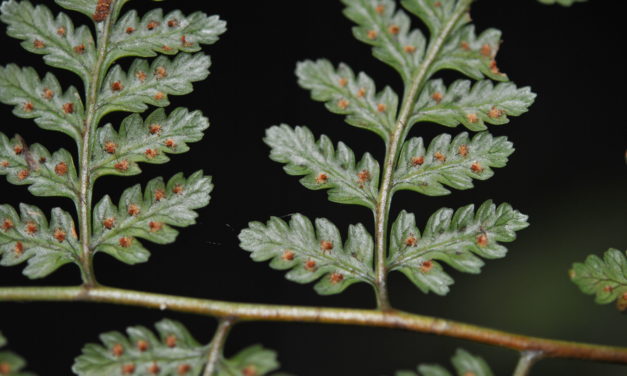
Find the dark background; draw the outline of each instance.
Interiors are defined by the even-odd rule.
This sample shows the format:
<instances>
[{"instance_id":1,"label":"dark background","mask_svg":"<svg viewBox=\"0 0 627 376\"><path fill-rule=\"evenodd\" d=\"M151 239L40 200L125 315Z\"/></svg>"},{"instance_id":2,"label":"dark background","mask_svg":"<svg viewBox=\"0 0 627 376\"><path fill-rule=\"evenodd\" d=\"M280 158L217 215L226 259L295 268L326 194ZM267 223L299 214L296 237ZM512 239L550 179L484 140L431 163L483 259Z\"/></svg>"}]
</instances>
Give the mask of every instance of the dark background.
<instances>
[{"instance_id":1,"label":"dark background","mask_svg":"<svg viewBox=\"0 0 627 376\"><path fill-rule=\"evenodd\" d=\"M480 203L489 198L508 202L530 216L531 227L520 233L507 258L488 262L479 277L452 272L456 282L447 298L422 294L399 272L390 276L391 299L398 308L526 334L625 346L627 322L612 306L598 306L571 283L566 275L571 263L612 247L626 249L625 106L624 19L617 2L597 0L568 8L543 6L532 0L483 0L475 3L472 14L479 31L491 26L502 30L504 42L499 55L499 65L519 86L530 85L539 97L530 112L506 125L491 127L493 133L510 137L517 149L508 166L486 182L477 182L475 189L433 199L406 191L396 195L392 212L406 209L417 214L421 226L438 207ZM341 117L329 113L295 84L294 64L301 59L324 57L370 73L381 87L387 84L400 91L400 81L393 71L370 56L370 48L352 39L350 22L341 15L341 2L326 0L270 1L167 1L160 4L139 0L130 5L145 10L160 5L168 9L181 8L188 13L199 8L228 20L228 31L218 43L206 49L213 59L212 75L189 96L173 99L174 104L203 110L213 122L205 138L186 155L174 156L171 164L144 166L144 175L132 178L103 178L97 187L96 198L108 192L116 199L124 188L158 175L170 176L181 170L187 174L201 168L213 176L216 184L211 204L200 212L198 225L183 230L176 244L165 246L150 245L151 262L131 268L105 255L96 256L96 272L102 284L172 294L238 301L373 308L374 300L369 286L355 285L339 296L319 297L308 284L303 286L286 281L282 273L250 260L247 253L239 249L236 235L250 221L300 212L312 217L329 217L344 231L350 223L362 222L372 227L371 214L362 207L337 205L327 200L325 191L310 192L267 158L268 150L261 140L265 129L274 124L308 125L316 134L328 134L335 141L344 141L359 154L369 151L382 159L383 145L376 135L345 125ZM245 323L235 328L226 347L227 355L257 341L278 350L284 370L301 375L382 375L423 362L447 362L457 347L463 347L486 358L498 375L510 374L516 362L516 352L458 340L410 332L370 328L289 323ZM0 304L0 327L10 341L13 349L30 359L30 368L42 375L68 375L72 361L84 343L96 341L99 333L138 324L149 325L166 316L183 321L201 342L209 341L215 324L210 318L110 305L52 303ZM544 360L535 367L533 375L626 375L627 367L578 361ZM68 138L38 129L31 121L15 118L8 106L1 106L2 131L10 135L19 131L30 142L42 142L53 150L60 146L76 150ZM31 282L21 275L21 267L0 270L0 285L69 285L81 282L76 266L67 266L44 280ZM47 209L56 206L73 208L66 199L32 198L23 187L10 186L3 178L0 185L4 203L36 203ZM38 56L28 54L2 32L2 65L11 62L34 66L41 72L49 70ZM426 124L415 127L413 132L430 138L439 133L463 131ZM72 75L54 70L65 84L81 85Z\"/></svg>"}]
</instances>

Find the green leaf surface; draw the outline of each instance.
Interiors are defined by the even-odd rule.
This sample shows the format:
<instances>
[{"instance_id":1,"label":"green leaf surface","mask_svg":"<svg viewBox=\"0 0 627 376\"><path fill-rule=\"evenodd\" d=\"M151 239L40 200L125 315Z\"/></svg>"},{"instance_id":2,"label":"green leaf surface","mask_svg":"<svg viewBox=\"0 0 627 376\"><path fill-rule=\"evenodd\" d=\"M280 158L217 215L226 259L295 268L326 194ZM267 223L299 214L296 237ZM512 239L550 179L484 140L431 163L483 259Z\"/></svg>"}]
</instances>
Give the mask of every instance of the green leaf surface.
<instances>
[{"instance_id":1,"label":"green leaf surface","mask_svg":"<svg viewBox=\"0 0 627 376\"><path fill-rule=\"evenodd\" d=\"M431 196L438 196L452 193L445 186L461 190L473 188L473 179L484 180L492 177L494 173L491 168L505 167L509 157L514 151L512 144L503 136L494 138L491 134L484 132L477 134L471 140L468 134L464 132L451 139L451 135L445 134L438 136L426 148L422 138L413 138L406 142L401 152L397 169L394 174L393 187L395 191L407 189Z\"/></svg>"},{"instance_id":2,"label":"green leaf surface","mask_svg":"<svg viewBox=\"0 0 627 376\"><path fill-rule=\"evenodd\" d=\"M110 123L96 130L96 146L93 150L91 166L95 178L109 174L129 176L141 173L138 162L157 164L162 164L169 161L167 154L179 154L189 151L188 143L196 142L202 139L204 130L209 127L209 122L200 111L191 112L183 108L178 108L167 115L164 109L158 109L152 112L144 121L139 114L134 114L124 119L120 127L119 133Z\"/></svg>"},{"instance_id":3,"label":"green leaf surface","mask_svg":"<svg viewBox=\"0 0 627 376\"><path fill-rule=\"evenodd\" d=\"M420 122L432 122L451 127L455 127L460 124L473 131L479 131L487 129L486 124L502 125L509 122L508 116L518 116L526 112L533 102L536 96L529 87L517 88L513 83L500 83L495 85L489 80L480 81L472 85L470 80L456 80L447 89L442 80L438 79L429 81L420 96L414 108L413 114L408 123L413 124Z\"/></svg>"},{"instance_id":4,"label":"green leaf surface","mask_svg":"<svg viewBox=\"0 0 627 376\"><path fill-rule=\"evenodd\" d=\"M28 265L22 273L31 279L42 278L50 274L63 265L73 262L79 264L80 247L76 234L74 222L70 214L58 208L52 210L50 223L40 208L20 203L20 214L16 212L14 208L8 205L0 205L0 264L4 266L13 266L28 261Z\"/></svg>"},{"instance_id":5,"label":"green leaf surface","mask_svg":"<svg viewBox=\"0 0 627 376\"><path fill-rule=\"evenodd\" d=\"M192 83L203 80L209 75L210 58L202 53L192 54L181 53L171 60L164 56L159 56L150 65L146 60L136 59L131 65L127 74L122 69L118 64L112 68L105 79L102 90L98 98L98 117L114 111L141 112L145 111L149 105L160 107L164 107L169 105L168 95L182 95L189 94L193 89Z\"/></svg>"},{"instance_id":6,"label":"green leaf surface","mask_svg":"<svg viewBox=\"0 0 627 376\"><path fill-rule=\"evenodd\" d=\"M356 164L354 152L341 141L335 149L329 137L323 135L317 142L309 129L305 127L292 128L286 125L270 127L266 132L265 142L272 148L270 158L275 161L287 164L284 168L288 174L297 176L306 175L299 181L306 187L313 190L328 189L329 199L333 202L362 205L374 210L378 193L379 163L368 153Z\"/></svg>"},{"instance_id":7,"label":"green leaf surface","mask_svg":"<svg viewBox=\"0 0 627 376\"><path fill-rule=\"evenodd\" d=\"M65 133L72 137L78 142L81 138L81 134L83 126L83 104L80 96L76 88L71 87L64 93L54 74L48 73L42 80L33 68L21 68L14 64L10 64L5 67L0 67L0 102L15 106L14 115L21 118L32 118L41 128Z\"/></svg>"},{"instance_id":8,"label":"green leaf surface","mask_svg":"<svg viewBox=\"0 0 627 376\"><path fill-rule=\"evenodd\" d=\"M626 253L615 249L610 249L601 257L594 255L589 255L583 263L575 263L570 273L571 279L585 294L596 295L595 301L600 304L605 304L610 303L619 299L621 303L627 300L627 262Z\"/></svg>"},{"instance_id":9,"label":"green leaf surface","mask_svg":"<svg viewBox=\"0 0 627 376\"><path fill-rule=\"evenodd\" d=\"M458 349L452 358L452 362L457 376L494 376L490 368L482 358L474 355L462 349ZM421 364L418 368L418 373L410 371L400 371L396 373L396 376L451 376L453 375L445 368L439 365L425 364Z\"/></svg>"},{"instance_id":10,"label":"green leaf surface","mask_svg":"<svg viewBox=\"0 0 627 376\"><path fill-rule=\"evenodd\" d=\"M462 272L477 274L485 263L478 256L489 259L503 258L508 250L499 242L510 242L516 239L515 232L528 227L527 216L515 210L508 204L502 204L497 207L492 201L485 201L475 213L474 205L467 205L455 211L447 208L440 209L430 217L422 234L416 226L414 215L402 211L392 226L390 240L389 256L386 264L390 271L398 270L405 274L413 283L425 293L432 291L439 295L446 295L453 280L436 260L440 261Z\"/></svg>"},{"instance_id":11,"label":"green leaf surface","mask_svg":"<svg viewBox=\"0 0 627 376\"><path fill-rule=\"evenodd\" d=\"M347 241L342 245L340 234L336 226L326 219L316 219L315 227L308 218L299 214L293 214L289 224L279 218L273 216L267 223L253 222L239 234L240 245L243 249L252 253L251 258L255 261L260 262L271 260L270 266L275 269L282 270L292 269L286 274L287 279L299 283L309 283L320 279L314 288L320 294L325 295L339 293L353 283L362 282L374 284L374 273L372 269L373 253L373 239L362 224L349 226Z\"/></svg>"},{"instance_id":12,"label":"green leaf surface","mask_svg":"<svg viewBox=\"0 0 627 376\"><path fill-rule=\"evenodd\" d=\"M122 7L130 0L118 0L113 2L114 8L111 7L112 1L108 0L54 0L57 4L67 9L73 10L84 14L96 22L100 22L111 13L116 19ZM100 14L100 18L96 17L98 5L102 5Z\"/></svg>"},{"instance_id":13,"label":"green leaf surface","mask_svg":"<svg viewBox=\"0 0 627 376\"><path fill-rule=\"evenodd\" d=\"M119 332L110 332L100 335L101 344L88 344L84 347L80 356L76 358L72 369L77 375L84 376L160 375L168 376L183 375L200 375L207 360L208 347L199 344L181 323L166 319L155 324L157 334L142 326L128 327L125 335Z\"/></svg>"},{"instance_id":14,"label":"green leaf surface","mask_svg":"<svg viewBox=\"0 0 627 376\"><path fill-rule=\"evenodd\" d=\"M545 4L551 5L553 4L557 4L568 7L576 3L580 3L588 1L586 0L538 0L540 3Z\"/></svg>"},{"instance_id":15,"label":"green leaf surface","mask_svg":"<svg viewBox=\"0 0 627 376\"><path fill-rule=\"evenodd\" d=\"M375 1L371 0L342 0L346 7L343 13L359 26L353 27L353 33L358 40L373 46L373 52L374 56L393 67L400 73L406 84L410 83L414 72L418 67L424 57L427 41L421 31L416 29L412 30L410 18L404 11L396 8L396 2L392 0Z\"/></svg>"},{"instance_id":16,"label":"green leaf surface","mask_svg":"<svg viewBox=\"0 0 627 376\"><path fill-rule=\"evenodd\" d=\"M26 365L26 361L21 357L13 352L7 351L0 351L0 375L7 376L36 376L32 373L28 372L24 372L23 369ZM0 332L0 348L6 345L7 341L5 337Z\"/></svg>"},{"instance_id":17,"label":"green leaf surface","mask_svg":"<svg viewBox=\"0 0 627 376\"><path fill-rule=\"evenodd\" d=\"M23 139L19 136L10 139L0 131L0 175L5 175L10 183L18 185L29 185L29 191L38 196L54 196L67 197L73 200L77 199L78 185L77 174L71 153L64 149L58 151L52 154L41 144L26 145Z\"/></svg>"},{"instance_id":18,"label":"green leaf surface","mask_svg":"<svg viewBox=\"0 0 627 376\"><path fill-rule=\"evenodd\" d=\"M377 93L375 85L372 79L362 72L357 75L345 64L340 64L337 69L327 60L321 59L316 61L305 61L298 64L296 72L300 86L311 91L312 98L317 101L326 102L327 109L334 113L346 115L346 120L348 124L373 131L387 140L395 124L398 105L398 96L391 88L387 87L382 91Z\"/></svg>"},{"instance_id":19,"label":"green leaf surface","mask_svg":"<svg viewBox=\"0 0 627 376\"><path fill-rule=\"evenodd\" d=\"M277 360L277 355L275 351L267 349L260 345L254 345L246 348L230 358L221 360L220 368L216 375L221 376L245 375L263 376L279 368L280 364Z\"/></svg>"},{"instance_id":20,"label":"green leaf surface","mask_svg":"<svg viewBox=\"0 0 627 376\"><path fill-rule=\"evenodd\" d=\"M20 1L11 0L3 3L2 2L0 19L8 25L7 34L15 38L23 40L22 46L30 52L44 55L45 62L54 67L70 70L78 75L87 83L96 60L95 43L90 30L85 26L75 28L70 18L65 14L61 13L55 18L50 10L44 5L33 6L29 1Z\"/></svg>"},{"instance_id":21,"label":"green leaf surface","mask_svg":"<svg viewBox=\"0 0 627 376\"><path fill-rule=\"evenodd\" d=\"M188 16L177 10L164 14L162 9L153 9L140 18L135 10L129 11L120 18L112 29L107 58L107 66L120 58L128 56L151 57L161 54L174 55L180 52L192 53L200 51L202 45L212 44L216 42L221 34L226 31L226 23L217 16L208 16L201 12L196 12Z\"/></svg>"},{"instance_id":22,"label":"green leaf surface","mask_svg":"<svg viewBox=\"0 0 627 376\"><path fill-rule=\"evenodd\" d=\"M139 184L124 191L121 196L119 204L116 208L109 196L105 196L94 208L92 247L97 252L104 252L127 264L134 264L147 261L150 253L136 238L141 238L159 244L167 244L175 241L178 231L169 226L186 227L194 224L198 214L194 211L209 204L210 194L213 188L210 177L204 176L201 170L185 179L182 173L177 174L166 183L162 178L152 179L147 185L143 194Z\"/></svg>"}]
</instances>

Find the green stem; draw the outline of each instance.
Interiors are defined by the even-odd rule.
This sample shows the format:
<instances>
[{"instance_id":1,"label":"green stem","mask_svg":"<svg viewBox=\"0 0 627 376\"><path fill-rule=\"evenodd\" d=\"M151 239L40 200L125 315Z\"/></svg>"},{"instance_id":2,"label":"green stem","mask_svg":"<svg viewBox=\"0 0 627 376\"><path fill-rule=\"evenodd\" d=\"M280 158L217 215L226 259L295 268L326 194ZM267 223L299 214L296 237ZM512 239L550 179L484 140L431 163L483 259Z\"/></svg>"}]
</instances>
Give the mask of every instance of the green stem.
<instances>
[{"instance_id":1,"label":"green stem","mask_svg":"<svg viewBox=\"0 0 627 376\"><path fill-rule=\"evenodd\" d=\"M230 318L225 318L220 321L213 338L210 344L208 356L208 361L203 374L205 376L213 376L218 370L219 363L223 356L223 349L229 332L234 323L234 320Z\"/></svg>"},{"instance_id":2,"label":"green stem","mask_svg":"<svg viewBox=\"0 0 627 376\"><path fill-rule=\"evenodd\" d=\"M522 351L519 361L515 370L512 376L529 376L531 369L536 362L541 359L543 355L542 352L534 351Z\"/></svg>"},{"instance_id":3,"label":"green stem","mask_svg":"<svg viewBox=\"0 0 627 376\"><path fill-rule=\"evenodd\" d=\"M86 116L79 148L79 172L80 182L77 209L79 217L79 222L81 245L81 270L83 283L87 286L97 286L97 282L93 266L93 251L91 247L91 237L92 231L91 220L93 185L90 165L94 132L98 125L97 108L98 97L106 69L105 63L109 40L110 31L114 16L109 15L103 22L96 25L98 34L97 41L97 59L89 78L89 82L86 82ZM116 0L112 0L111 9L116 9Z\"/></svg>"},{"instance_id":4,"label":"green stem","mask_svg":"<svg viewBox=\"0 0 627 376\"><path fill-rule=\"evenodd\" d=\"M545 358L573 358L597 361L627 364L627 348L562 341L520 335L440 318L420 315L394 310L386 311L362 309L330 308L240 303L175 296L104 287L96 287L90 288L84 287L22 287L0 288L0 302L15 301L63 301L74 302L78 301L117 304L183 312L216 317L252 321L301 322L333 324L341 324L400 329L447 336L523 351L532 351L541 352Z\"/></svg>"},{"instance_id":5,"label":"green stem","mask_svg":"<svg viewBox=\"0 0 627 376\"><path fill-rule=\"evenodd\" d=\"M400 151L400 147L406 136L409 128L408 123L419 93L429 76L429 72L443 45L453 29L470 5L471 0L461 0L456 11L431 42L424 59L412 77L411 84L406 90L395 128L390 137L386 149L386 155L383 168L381 184L375 212L375 240L376 268L375 272L376 280L377 301L379 309L385 310L391 308L388 295L386 281L387 277L386 258L387 254L386 250L389 214L393 192L393 174L396 169Z\"/></svg>"}]
</instances>

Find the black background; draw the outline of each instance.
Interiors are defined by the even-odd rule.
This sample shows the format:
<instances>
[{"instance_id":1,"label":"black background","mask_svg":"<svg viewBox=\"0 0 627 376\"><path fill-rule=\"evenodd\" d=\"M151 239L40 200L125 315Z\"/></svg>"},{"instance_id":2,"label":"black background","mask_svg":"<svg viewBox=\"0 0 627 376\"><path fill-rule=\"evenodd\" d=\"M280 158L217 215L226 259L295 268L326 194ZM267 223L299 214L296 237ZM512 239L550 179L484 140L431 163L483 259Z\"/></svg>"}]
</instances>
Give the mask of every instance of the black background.
<instances>
[{"instance_id":1,"label":"black background","mask_svg":"<svg viewBox=\"0 0 627 376\"><path fill-rule=\"evenodd\" d=\"M499 65L519 86L530 85L539 97L530 112L504 126L490 128L493 133L510 137L517 149L508 166L486 182L478 182L475 189L433 199L406 191L396 195L392 212L404 209L415 212L421 224L440 206L455 207L492 198L499 202L507 201L530 216L531 227L521 233L506 259L489 261L479 277L452 272L456 282L447 298L422 294L401 275L390 275L391 300L397 308L528 334L625 346L626 322L611 306L597 306L568 281L567 271L572 262L613 247L626 249L625 108L624 19L618 8L619 2L598 0L568 8L543 6L532 0L481 0L474 5L472 14L479 31L491 26L502 30L504 42L499 55ZM144 166L144 175L132 178L104 178L98 182L96 198L108 192L116 199L124 188L158 175L169 177L181 170L188 174L201 168L213 176L216 185L211 204L200 212L198 225L183 230L175 245L151 246L151 262L130 268L105 255L96 256L96 271L101 284L173 294L239 301L373 308L374 298L366 285L355 285L339 296L318 297L310 285L300 286L284 280L283 273L254 262L238 247L237 234L250 221L300 212L310 217L328 217L342 229L358 221L372 227L371 215L363 208L329 203L324 192L310 192L267 158L268 148L261 142L265 128L275 124L307 125L317 134L327 134L335 141L344 141L359 154L369 151L381 159L384 147L376 135L348 126L297 86L293 71L297 60L326 57L336 63L342 61L373 76L380 87L387 84L400 91L400 82L395 73L370 55L370 48L352 39L350 22L341 15L341 2L328 0L271 1L168 1L158 4L143 0L130 3L143 12L155 6L191 12L199 8L228 20L228 31L218 43L205 49L214 61L211 78L197 85L194 94L172 100L174 104L203 110L213 122L204 140L165 166ZM257 341L278 350L284 370L301 375L382 375L423 362L446 362L458 346L486 357L498 375L511 373L518 355L512 351L441 337L384 329L287 323L246 323L235 328L225 350L229 354ZM30 368L42 375L66 375L84 343L96 341L99 333L138 324L150 325L165 316L183 321L203 343L210 339L215 322L209 318L128 307L77 303L1 303L0 326L15 350L30 359ZM38 129L31 121L15 118L8 106L1 106L2 132L11 135L18 131L30 142L41 142L53 150L60 147L76 150L66 137ZM565 360L544 360L535 367L536 375L626 375L626 367ZM0 285L72 285L81 281L76 267L67 266L44 280L31 282L21 275L21 267L0 270ZM41 72L49 69L39 56L30 55L2 33L0 62L34 66ZM3 203L34 202L47 209L56 206L72 209L68 200L34 198L22 187L10 186L3 178L0 187ZM461 131L424 123L412 131L429 139L441 132L457 133ZM55 70L64 84L81 85L72 75ZM117 124L120 115L106 119ZM88 20L80 15L74 18L82 23Z\"/></svg>"}]
</instances>

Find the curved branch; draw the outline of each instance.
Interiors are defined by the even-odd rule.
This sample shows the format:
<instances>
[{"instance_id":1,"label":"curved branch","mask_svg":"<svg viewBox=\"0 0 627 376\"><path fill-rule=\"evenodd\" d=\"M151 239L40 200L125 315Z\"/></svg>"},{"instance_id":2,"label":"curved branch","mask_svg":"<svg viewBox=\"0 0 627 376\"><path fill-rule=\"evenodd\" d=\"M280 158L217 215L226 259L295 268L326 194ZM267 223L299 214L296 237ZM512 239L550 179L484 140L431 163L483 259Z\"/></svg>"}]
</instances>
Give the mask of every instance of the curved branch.
<instances>
[{"instance_id":1,"label":"curved branch","mask_svg":"<svg viewBox=\"0 0 627 376\"><path fill-rule=\"evenodd\" d=\"M330 308L240 303L158 294L98 286L94 287L18 287L0 288L0 302L17 301L77 301L103 303L110 303L182 312L224 318L252 321L298 322L354 325L400 329L447 336L528 352L538 352L549 358L574 358L595 361L627 364L627 348L555 340L521 335L449 320L394 310L386 311L362 309Z\"/></svg>"}]
</instances>

